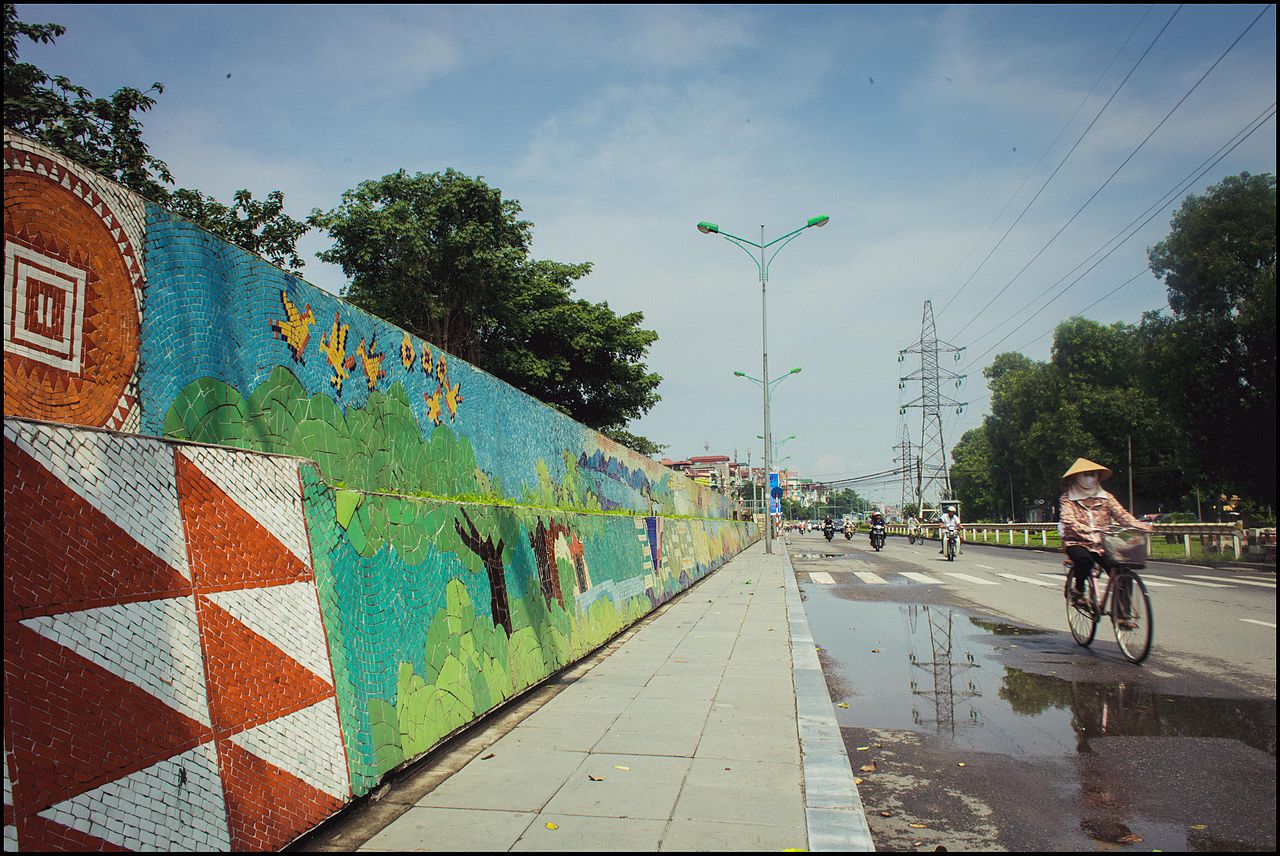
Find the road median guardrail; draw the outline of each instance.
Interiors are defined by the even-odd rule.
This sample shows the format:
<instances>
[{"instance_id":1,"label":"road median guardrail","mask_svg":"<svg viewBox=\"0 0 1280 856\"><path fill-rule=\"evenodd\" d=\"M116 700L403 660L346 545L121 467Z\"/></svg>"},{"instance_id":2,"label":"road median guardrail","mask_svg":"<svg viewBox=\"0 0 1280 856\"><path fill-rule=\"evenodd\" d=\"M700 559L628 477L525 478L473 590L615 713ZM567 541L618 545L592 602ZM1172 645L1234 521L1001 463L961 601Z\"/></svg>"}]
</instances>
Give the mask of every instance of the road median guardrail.
<instances>
[{"instance_id":1,"label":"road median guardrail","mask_svg":"<svg viewBox=\"0 0 1280 856\"><path fill-rule=\"evenodd\" d=\"M1156 544L1182 544L1182 558L1191 559L1195 554L1231 552L1235 559L1276 563L1276 529L1246 529L1234 523L1174 523L1170 524L1154 524L1152 532L1146 534L1146 555L1151 558L1176 558L1176 551L1157 549ZM975 523L962 525L965 542L1042 549L1060 548L1061 543L1056 522L1046 523ZM940 528L935 522L920 526L925 538L938 540ZM889 524L889 534L906 536L908 532L906 524ZM1193 550L1193 545L1198 545L1199 550Z\"/></svg>"}]
</instances>

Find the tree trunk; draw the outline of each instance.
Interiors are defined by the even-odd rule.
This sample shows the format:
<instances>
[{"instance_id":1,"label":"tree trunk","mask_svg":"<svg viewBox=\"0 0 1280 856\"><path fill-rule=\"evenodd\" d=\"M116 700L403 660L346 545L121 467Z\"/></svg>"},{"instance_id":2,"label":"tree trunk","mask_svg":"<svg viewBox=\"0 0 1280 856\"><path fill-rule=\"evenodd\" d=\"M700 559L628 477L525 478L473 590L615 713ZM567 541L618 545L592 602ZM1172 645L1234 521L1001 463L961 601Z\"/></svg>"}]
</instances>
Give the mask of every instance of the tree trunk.
<instances>
[{"instance_id":1,"label":"tree trunk","mask_svg":"<svg viewBox=\"0 0 1280 856\"><path fill-rule=\"evenodd\" d=\"M465 546L480 558L486 570L491 590L491 612L494 623L503 627L508 637L512 636L512 627L502 554L505 547L505 542L501 538L495 545L491 536L482 539L474 524L463 508L461 512L469 531L464 530L461 521L454 521L456 531Z\"/></svg>"},{"instance_id":2,"label":"tree trunk","mask_svg":"<svg viewBox=\"0 0 1280 856\"><path fill-rule=\"evenodd\" d=\"M564 608L564 599L556 561L555 542L561 534L571 534L568 528L553 520L548 528L539 517L536 530L530 533L529 538L538 568L540 588L549 609L553 598Z\"/></svg>"}]
</instances>

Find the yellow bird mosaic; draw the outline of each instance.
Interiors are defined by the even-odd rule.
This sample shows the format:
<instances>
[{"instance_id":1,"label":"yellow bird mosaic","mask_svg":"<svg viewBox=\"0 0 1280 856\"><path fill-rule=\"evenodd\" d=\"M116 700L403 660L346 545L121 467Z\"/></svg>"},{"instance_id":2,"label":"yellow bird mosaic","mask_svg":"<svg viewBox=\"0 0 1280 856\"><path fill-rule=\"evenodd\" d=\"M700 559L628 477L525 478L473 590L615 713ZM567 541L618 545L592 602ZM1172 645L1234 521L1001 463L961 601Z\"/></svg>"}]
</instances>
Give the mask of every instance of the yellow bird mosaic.
<instances>
[{"instance_id":1,"label":"yellow bird mosaic","mask_svg":"<svg viewBox=\"0 0 1280 856\"><path fill-rule=\"evenodd\" d=\"M459 383L450 383L447 371L447 358L443 352L433 355L429 347L423 344L421 370L429 376L434 375L437 381L436 390L430 394L423 393L423 398L427 405L427 418L436 426L442 424L444 413L447 409L451 421L456 421L458 409L464 400Z\"/></svg>"},{"instance_id":2,"label":"yellow bird mosaic","mask_svg":"<svg viewBox=\"0 0 1280 856\"><path fill-rule=\"evenodd\" d=\"M372 392L376 389L378 381L387 375L387 371L382 368L382 364L386 356L386 352L376 353L376 335L369 343L367 351L365 341L362 337L356 353L360 360L360 364L365 376L368 390Z\"/></svg>"},{"instance_id":3,"label":"yellow bird mosaic","mask_svg":"<svg viewBox=\"0 0 1280 856\"><path fill-rule=\"evenodd\" d=\"M400 355L401 361L407 371L411 371L416 358L416 352L409 333L405 333L400 348Z\"/></svg>"},{"instance_id":4,"label":"yellow bird mosaic","mask_svg":"<svg viewBox=\"0 0 1280 856\"><path fill-rule=\"evenodd\" d=\"M286 314L286 320L268 320L274 336L285 341L295 361L305 366L304 352L310 336L310 327L315 324L315 317L309 303L303 313L289 298L287 292L282 290L280 294L283 307Z\"/></svg>"},{"instance_id":5,"label":"yellow bird mosaic","mask_svg":"<svg viewBox=\"0 0 1280 856\"><path fill-rule=\"evenodd\" d=\"M327 335L322 334L319 346L333 372L329 380L334 389L341 395L343 383L355 365L355 358L346 356L346 343L350 325L341 324L339 314L335 312L333 325Z\"/></svg>"}]
</instances>

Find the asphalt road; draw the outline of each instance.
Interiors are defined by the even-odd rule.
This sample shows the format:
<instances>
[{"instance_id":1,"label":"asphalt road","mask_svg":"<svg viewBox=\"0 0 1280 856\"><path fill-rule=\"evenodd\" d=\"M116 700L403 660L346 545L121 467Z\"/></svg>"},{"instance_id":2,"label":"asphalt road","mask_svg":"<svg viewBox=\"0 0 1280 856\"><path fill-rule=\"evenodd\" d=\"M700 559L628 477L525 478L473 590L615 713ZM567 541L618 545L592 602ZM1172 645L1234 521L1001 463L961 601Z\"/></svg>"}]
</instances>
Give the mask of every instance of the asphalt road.
<instances>
[{"instance_id":1,"label":"asphalt road","mask_svg":"<svg viewBox=\"0 0 1280 856\"><path fill-rule=\"evenodd\" d=\"M1080 648L1067 633L1060 554L972 545L952 564L937 554L938 543L912 546L892 537L881 553L870 550L865 534L828 543L819 533L788 537L788 546L846 743L879 849L1145 850L1275 850L1275 573L1152 563L1143 573L1152 594L1156 628L1153 653L1141 667L1123 660L1107 623L1090 648Z\"/></svg>"}]
</instances>

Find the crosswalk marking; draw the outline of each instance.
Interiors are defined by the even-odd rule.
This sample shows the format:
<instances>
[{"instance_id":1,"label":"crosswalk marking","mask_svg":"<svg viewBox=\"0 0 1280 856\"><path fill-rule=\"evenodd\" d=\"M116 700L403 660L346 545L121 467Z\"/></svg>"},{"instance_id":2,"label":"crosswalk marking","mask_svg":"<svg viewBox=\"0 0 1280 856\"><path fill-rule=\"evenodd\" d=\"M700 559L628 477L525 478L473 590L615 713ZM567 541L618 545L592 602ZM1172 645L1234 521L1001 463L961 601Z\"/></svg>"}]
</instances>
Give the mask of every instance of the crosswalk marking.
<instances>
[{"instance_id":1,"label":"crosswalk marking","mask_svg":"<svg viewBox=\"0 0 1280 856\"><path fill-rule=\"evenodd\" d=\"M1274 583L1276 578L1274 576L1270 577L1250 575L1238 577L1238 579L1258 581L1261 582L1270 582Z\"/></svg>"},{"instance_id":2,"label":"crosswalk marking","mask_svg":"<svg viewBox=\"0 0 1280 856\"><path fill-rule=\"evenodd\" d=\"M1175 578L1143 573L1142 576L1145 582L1154 579L1174 583L1180 583L1205 587L1232 587L1228 584L1211 582L1203 582L1186 578Z\"/></svg>"},{"instance_id":3,"label":"crosswalk marking","mask_svg":"<svg viewBox=\"0 0 1280 856\"><path fill-rule=\"evenodd\" d=\"M945 575L968 582L981 585L999 585L999 583L991 580L987 580L961 573L953 573L949 572Z\"/></svg>"},{"instance_id":4,"label":"crosswalk marking","mask_svg":"<svg viewBox=\"0 0 1280 856\"><path fill-rule=\"evenodd\" d=\"M983 565L984 564L975 563L976 566L983 569L988 570L994 571L995 569L989 566Z\"/></svg>"},{"instance_id":5,"label":"crosswalk marking","mask_svg":"<svg viewBox=\"0 0 1280 856\"><path fill-rule=\"evenodd\" d=\"M1241 584L1276 589L1276 583L1238 578L1228 578L1199 575L1189 575L1182 577L1169 577L1143 573L1142 578L1149 588L1176 588L1178 584L1215 588L1227 588ZM807 572L811 582L824 585L836 585L838 580L832 574L854 574L863 584L886 585L890 582L883 576L871 571L832 568L830 573L823 571ZM1043 572L1030 576L1001 572L994 575L1007 580L1047 587L1059 587L1064 581L1064 574ZM1001 585L998 581L958 572L940 572L942 576L973 585ZM946 584L944 580L918 572L901 572L897 575L919 584L932 585ZM983 568L988 566L976 565Z\"/></svg>"},{"instance_id":6,"label":"crosswalk marking","mask_svg":"<svg viewBox=\"0 0 1280 856\"><path fill-rule=\"evenodd\" d=\"M1231 578L1213 577L1201 575L1186 575L1199 580L1208 580L1233 584L1248 585L1265 588L1276 589L1276 583L1272 582L1259 582L1243 578Z\"/></svg>"},{"instance_id":7,"label":"crosswalk marking","mask_svg":"<svg viewBox=\"0 0 1280 856\"><path fill-rule=\"evenodd\" d=\"M1145 573L1142 577L1148 588L1171 587L1176 587L1175 584L1162 582L1152 582ZM1060 581L1064 581L1064 574L1059 574L1042 573L1038 575ZM1105 582L1100 582L1100 585L1105 585Z\"/></svg>"},{"instance_id":8,"label":"crosswalk marking","mask_svg":"<svg viewBox=\"0 0 1280 856\"><path fill-rule=\"evenodd\" d=\"M1240 621L1264 626L1276 629L1276 624L1274 623L1259 620L1251 619L1239 619Z\"/></svg>"},{"instance_id":9,"label":"crosswalk marking","mask_svg":"<svg viewBox=\"0 0 1280 856\"><path fill-rule=\"evenodd\" d=\"M999 573L998 576L1012 580L1036 585L1046 587L1057 587L1057 583L1050 582L1008 573Z\"/></svg>"}]
</instances>

